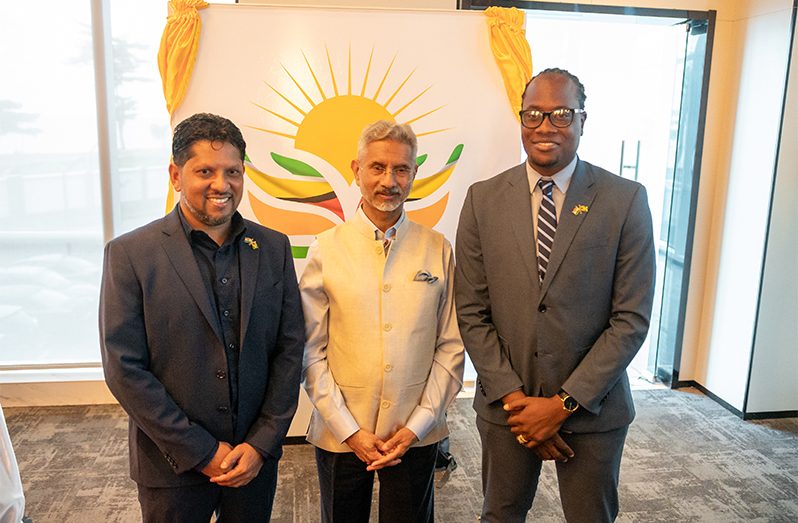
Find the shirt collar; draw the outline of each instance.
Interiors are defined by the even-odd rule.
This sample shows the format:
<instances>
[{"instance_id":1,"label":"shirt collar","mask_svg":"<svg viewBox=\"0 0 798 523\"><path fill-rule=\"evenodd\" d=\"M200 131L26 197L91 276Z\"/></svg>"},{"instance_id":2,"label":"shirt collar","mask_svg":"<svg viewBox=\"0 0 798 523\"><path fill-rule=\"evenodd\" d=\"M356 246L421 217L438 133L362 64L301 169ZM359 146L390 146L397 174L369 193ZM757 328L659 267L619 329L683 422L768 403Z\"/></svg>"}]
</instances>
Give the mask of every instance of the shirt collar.
<instances>
[{"instance_id":1,"label":"shirt collar","mask_svg":"<svg viewBox=\"0 0 798 523\"><path fill-rule=\"evenodd\" d=\"M550 177L558 188L564 195L567 191L578 161L578 157L575 155L571 162L561 170ZM531 167L527 160L525 163L528 180L529 181L530 193L534 192L539 180L544 177Z\"/></svg>"},{"instance_id":2,"label":"shirt collar","mask_svg":"<svg viewBox=\"0 0 798 523\"><path fill-rule=\"evenodd\" d=\"M241 214L236 210L231 218L231 227L230 234L227 241L224 243L230 243L237 240L246 230L246 225ZM193 229L186 219L179 202L177 206L181 225L186 236L190 243L193 241L192 236L192 232L196 232L206 234L205 232L197 229Z\"/></svg>"},{"instance_id":3,"label":"shirt collar","mask_svg":"<svg viewBox=\"0 0 798 523\"><path fill-rule=\"evenodd\" d=\"M394 230L392 234L388 234L386 235L390 238L395 238L397 232L406 220L406 213L404 209L396 223L394 224L384 233L369 219L363 210L362 205L357 210L356 215L360 221L361 225L364 225L370 232L371 230L374 240L381 239L392 229Z\"/></svg>"}]
</instances>

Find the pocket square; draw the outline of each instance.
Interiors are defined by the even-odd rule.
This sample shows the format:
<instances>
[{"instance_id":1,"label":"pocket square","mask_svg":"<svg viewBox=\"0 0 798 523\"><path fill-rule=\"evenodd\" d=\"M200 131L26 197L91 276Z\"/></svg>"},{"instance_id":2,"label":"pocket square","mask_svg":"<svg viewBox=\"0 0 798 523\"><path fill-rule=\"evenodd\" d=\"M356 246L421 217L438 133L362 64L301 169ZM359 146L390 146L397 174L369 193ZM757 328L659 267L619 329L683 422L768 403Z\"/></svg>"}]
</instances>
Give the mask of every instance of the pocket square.
<instances>
[{"instance_id":1,"label":"pocket square","mask_svg":"<svg viewBox=\"0 0 798 523\"><path fill-rule=\"evenodd\" d=\"M414 277L413 281L427 282L425 283L431 284L437 281L439 277L431 275L431 273L425 270L419 270Z\"/></svg>"}]
</instances>

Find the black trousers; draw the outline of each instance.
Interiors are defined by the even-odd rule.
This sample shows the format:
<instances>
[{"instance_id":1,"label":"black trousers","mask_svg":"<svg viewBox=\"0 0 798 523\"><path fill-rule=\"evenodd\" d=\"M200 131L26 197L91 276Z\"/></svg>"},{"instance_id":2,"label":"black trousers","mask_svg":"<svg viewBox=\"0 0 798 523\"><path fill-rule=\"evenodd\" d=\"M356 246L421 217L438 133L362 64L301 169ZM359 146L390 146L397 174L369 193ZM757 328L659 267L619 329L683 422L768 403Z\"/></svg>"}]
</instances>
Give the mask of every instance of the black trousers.
<instances>
[{"instance_id":1,"label":"black trousers","mask_svg":"<svg viewBox=\"0 0 798 523\"><path fill-rule=\"evenodd\" d=\"M432 523L434 519L434 470L438 443L431 445L411 448L404 455L400 464L377 471L379 479L379 522L384 523ZM366 470L366 464L359 460L353 452L335 453L316 448L317 469L319 476L321 499L321 519L323 523L368 523L371 507L374 473Z\"/></svg>"},{"instance_id":2,"label":"black trousers","mask_svg":"<svg viewBox=\"0 0 798 523\"><path fill-rule=\"evenodd\" d=\"M278 460L269 457L265 459L258 476L245 486L237 488L222 487L210 482L194 485L161 488L138 485L138 494L142 512L142 521L146 523L208 523L212 515L216 512L218 523L268 522L270 520L277 481Z\"/></svg>"}]
</instances>

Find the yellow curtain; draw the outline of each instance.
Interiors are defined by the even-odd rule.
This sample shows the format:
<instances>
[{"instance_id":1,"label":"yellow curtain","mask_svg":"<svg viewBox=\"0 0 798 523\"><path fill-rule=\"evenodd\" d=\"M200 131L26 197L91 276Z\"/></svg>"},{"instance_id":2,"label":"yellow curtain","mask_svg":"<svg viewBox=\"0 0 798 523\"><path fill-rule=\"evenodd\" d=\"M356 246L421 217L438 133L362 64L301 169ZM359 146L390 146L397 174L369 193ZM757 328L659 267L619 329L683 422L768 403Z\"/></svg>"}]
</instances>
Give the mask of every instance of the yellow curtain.
<instances>
[{"instance_id":1,"label":"yellow curtain","mask_svg":"<svg viewBox=\"0 0 798 523\"><path fill-rule=\"evenodd\" d=\"M171 117L184 98L192 74L199 43L201 28L201 19L197 10L207 7L208 3L202 0L170 0L169 5L169 13L162 37L158 57L158 62L167 109ZM166 204L166 212L170 212L175 203L175 196L170 183L168 188Z\"/></svg>"},{"instance_id":2,"label":"yellow curtain","mask_svg":"<svg viewBox=\"0 0 798 523\"><path fill-rule=\"evenodd\" d=\"M201 21L198 10L207 7L208 3L202 0L170 0L169 5L169 12L160 45L158 56L158 62L167 108L171 116L184 98L191 77L200 39Z\"/></svg>"},{"instance_id":3,"label":"yellow curtain","mask_svg":"<svg viewBox=\"0 0 798 523\"><path fill-rule=\"evenodd\" d=\"M521 119L518 114L521 109L521 98L524 87L532 75L532 61L530 48L525 36L524 26L525 14L516 8L491 7L484 11L489 25L491 48L494 56L503 78L507 95L517 119Z\"/></svg>"}]
</instances>

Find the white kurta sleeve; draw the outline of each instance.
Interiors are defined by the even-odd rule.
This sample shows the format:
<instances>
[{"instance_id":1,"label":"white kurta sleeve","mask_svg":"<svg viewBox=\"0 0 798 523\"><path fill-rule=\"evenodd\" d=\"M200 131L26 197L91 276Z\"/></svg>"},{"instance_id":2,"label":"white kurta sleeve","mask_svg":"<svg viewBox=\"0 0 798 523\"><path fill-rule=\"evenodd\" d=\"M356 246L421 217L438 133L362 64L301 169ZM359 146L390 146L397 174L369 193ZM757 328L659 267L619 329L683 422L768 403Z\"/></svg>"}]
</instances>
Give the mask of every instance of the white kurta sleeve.
<instances>
[{"instance_id":1,"label":"white kurta sleeve","mask_svg":"<svg viewBox=\"0 0 798 523\"><path fill-rule=\"evenodd\" d=\"M300 289L306 326L306 343L303 362L302 383L311 401L338 442L342 443L360 428L357 422L348 409L343 396L334 379L328 365L327 356L329 310L329 300L324 288L321 254L318 241L314 241L308 252L308 262L300 280Z\"/></svg>"}]
</instances>

